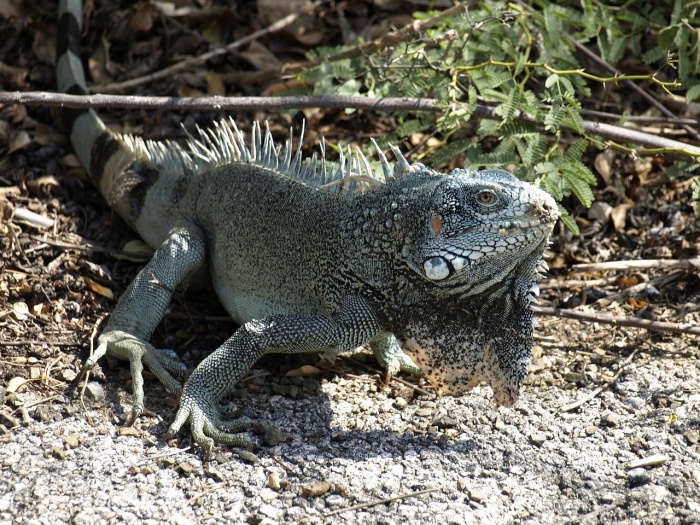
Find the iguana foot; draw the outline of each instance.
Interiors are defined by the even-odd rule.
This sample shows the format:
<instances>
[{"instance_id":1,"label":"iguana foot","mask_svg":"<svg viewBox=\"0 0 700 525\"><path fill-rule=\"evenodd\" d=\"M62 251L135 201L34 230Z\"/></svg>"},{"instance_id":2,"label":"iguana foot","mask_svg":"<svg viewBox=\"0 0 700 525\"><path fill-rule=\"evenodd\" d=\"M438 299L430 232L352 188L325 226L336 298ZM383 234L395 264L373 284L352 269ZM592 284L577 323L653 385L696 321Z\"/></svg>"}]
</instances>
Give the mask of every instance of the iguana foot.
<instances>
[{"instance_id":1,"label":"iguana foot","mask_svg":"<svg viewBox=\"0 0 700 525\"><path fill-rule=\"evenodd\" d=\"M402 372L417 375L422 375L422 370L419 366L415 364L409 356L403 352L394 336L389 334L384 334L370 341L369 345L374 355L378 362L386 371L385 382L388 383L393 375Z\"/></svg>"},{"instance_id":2,"label":"iguana foot","mask_svg":"<svg viewBox=\"0 0 700 525\"><path fill-rule=\"evenodd\" d=\"M129 361L132 380L134 401L131 412L125 424L130 427L134 422L144 411L143 372L144 363L171 394L179 396L182 389L180 382L172 375L185 376L186 368L173 351L169 350L157 349L147 342L133 335L123 331L115 330L103 333L98 339L98 346L93 356L86 361L81 374L85 371L92 369L101 357L107 355L124 360Z\"/></svg>"},{"instance_id":3,"label":"iguana foot","mask_svg":"<svg viewBox=\"0 0 700 525\"><path fill-rule=\"evenodd\" d=\"M205 450L205 460L209 459L215 443L234 446L245 447L249 446L251 442L247 433L241 432L249 427L252 422L247 418L243 417L232 420L226 420L221 418L218 408L208 400L201 398L190 392L186 386L183 392L179 408L175 418L165 435L165 439L170 439L177 434L184 423L188 422L190 426L193 440Z\"/></svg>"}]
</instances>

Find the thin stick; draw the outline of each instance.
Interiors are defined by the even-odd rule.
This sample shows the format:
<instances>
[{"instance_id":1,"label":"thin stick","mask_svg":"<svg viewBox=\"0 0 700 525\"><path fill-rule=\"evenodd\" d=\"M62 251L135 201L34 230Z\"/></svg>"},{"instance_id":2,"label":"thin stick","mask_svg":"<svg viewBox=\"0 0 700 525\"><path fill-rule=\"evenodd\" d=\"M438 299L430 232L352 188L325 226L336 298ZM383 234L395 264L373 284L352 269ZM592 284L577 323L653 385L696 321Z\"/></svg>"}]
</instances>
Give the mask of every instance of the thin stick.
<instances>
[{"instance_id":1,"label":"thin stick","mask_svg":"<svg viewBox=\"0 0 700 525\"><path fill-rule=\"evenodd\" d=\"M406 499L441 490L440 488L433 488L402 495L390 498L387 498L366 503L354 505L333 511L324 515L328 517L348 511L370 508L379 505Z\"/></svg>"},{"instance_id":2,"label":"thin stick","mask_svg":"<svg viewBox=\"0 0 700 525\"><path fill-rule=\"evenodd\" d=\"M546 315L578 320L585 322L595 322L617 326L640 328L655 331L700 336L700 327L687 324L676 323L657 321L595 313L577 311L570 309L563 309L552 307L548 307L538 306L537 314L542 315Z\"/></svg>"},{"instance_id":3,"label":"thin stick","mask_svg":"<svg viewBox=\"0 0 700 525\"><path fill-rule=\"evenodd\" d=\"M662 269L677 268L687 270L700 268L700 258L692 258L690 259L668 259L646 260L615 261L596 263L575 264L570 269L577 272L639 269Z\"/></svg>"},{"instance_id":4,"label":"thin stick","mask_svg":"<svg viewBox=\"0 0 700 525\"><path fill-rule=\"evenodd\" d=\"M131 109L194 110L228 111L243 110L278 110L294 108L329 108L344 109L349 108L388 112L399 111L428 111L433 112L454 111L460 108L461 104L451 104L446 108L437 106L437 99L421 98L416 99L395 97L377 98L338 95L283 97L201 97L190 98L101 95L82 96L42 92L0 92L0 103L20 103L28 105L58 106L75 108L116 107ZM583 120L582 125L585 131L623 144L632 143L649 149L640 149L634 152L639 155L666 153L700 160L700 147L679 141L613 125ZM476 118L500 118L495 112L495 108L478 104L471 115ZM516 111L513 117L514 121L527 122L539 126L539 122L527 113ZM610 146L626 151L630 149L614 143Z\"/></svg>"},{"instance_id":5,"label":"thin stick","mask_svg":"<svg viewBox=\"0 0 700 525\"><path fill-rule=\"evenodd\" d=\"M638 346L623 362L618 370L608 383L597 388L579 400L571 404L565 406L560 409L558 413L565 413L576 409L594 398L607 388L614 384L626 367L632 360L639 350Z\"/></svg>"}]
</instances>

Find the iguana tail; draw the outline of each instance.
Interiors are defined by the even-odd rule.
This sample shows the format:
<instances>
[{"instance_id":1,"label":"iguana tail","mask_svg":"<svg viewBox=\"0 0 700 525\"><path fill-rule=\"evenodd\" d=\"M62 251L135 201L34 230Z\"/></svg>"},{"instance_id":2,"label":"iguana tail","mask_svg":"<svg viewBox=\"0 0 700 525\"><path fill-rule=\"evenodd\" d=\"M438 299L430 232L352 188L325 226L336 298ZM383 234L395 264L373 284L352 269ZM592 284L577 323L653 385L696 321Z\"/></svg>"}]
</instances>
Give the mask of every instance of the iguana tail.
<instances>
[{"instance_id":1,"label":"iguana tail","mask_svg":"<svg viewBox=\"0 0 700 525\"><path fill-rule=\"evenodd\" d=\"M107 129L103 122L92 109L80 109L64 108L61 113L61 119L76 154L93 182L103 195L133 227L136 218L118 205L119 198L114 195L120 179L138 159L136 154L121 137ZM82 2L78 0L60 0L59 13L56 76L59 91L70 94L89 95L79 50L82 26Z\"/></svg>"}]
</instances>

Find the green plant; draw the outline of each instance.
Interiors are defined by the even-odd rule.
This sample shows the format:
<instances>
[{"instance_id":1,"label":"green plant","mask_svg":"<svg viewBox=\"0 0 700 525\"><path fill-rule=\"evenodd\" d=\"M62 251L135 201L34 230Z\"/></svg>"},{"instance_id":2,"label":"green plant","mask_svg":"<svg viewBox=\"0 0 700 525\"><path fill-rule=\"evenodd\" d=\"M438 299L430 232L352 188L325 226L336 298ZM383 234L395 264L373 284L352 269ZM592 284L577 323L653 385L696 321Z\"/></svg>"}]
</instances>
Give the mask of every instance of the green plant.
<instances>
[{"instance_id":1,"label":"green plant","mask_svg":"<svg viewBox=\"0 0 700 525\"><path fill-rule=\"evenodd\" d=\"M300 79L312 85L313 94L361 94L372 97L395 96L437 98L444 107L457 102L460 109L439 114L395 114L398 124L395 133L380 140L380 147L417 133L439 138L439 145L422 151L417 156L431 154L435 166L463 154L467 167L509 167L518 176L544 187L559 200L573 193L584 206L591 205L596 178L583 161L587 148L615 147L632 152L636 147L598 139L584 131L583 104L594 106L593 93L604 84L619 89L622 81L642 82L656 94L671 93L691 100L700 97L700 17L698 13L700 1L666 0L552 2L548 0L517 1L508 3L486 0L448 19L442 20L417 38L407 38L402 42L377 49L374 53L333 60L346 49L316 49L310 59L322 59L318 65L300 74ZM472 116L478 103L494 106L496 118L481 119L473 137L461 131ZM624 57L632 57L647 70L635 75L608 74L604 64L615 66ZM580 50L584 48L599 59L582 64ZM563 221L576 232L576 225L564 210ZM437 13L415 13L415 18L425 20ZM523 113L532 117L528 123L515 118Z\"/></svg>"}]
</instances>

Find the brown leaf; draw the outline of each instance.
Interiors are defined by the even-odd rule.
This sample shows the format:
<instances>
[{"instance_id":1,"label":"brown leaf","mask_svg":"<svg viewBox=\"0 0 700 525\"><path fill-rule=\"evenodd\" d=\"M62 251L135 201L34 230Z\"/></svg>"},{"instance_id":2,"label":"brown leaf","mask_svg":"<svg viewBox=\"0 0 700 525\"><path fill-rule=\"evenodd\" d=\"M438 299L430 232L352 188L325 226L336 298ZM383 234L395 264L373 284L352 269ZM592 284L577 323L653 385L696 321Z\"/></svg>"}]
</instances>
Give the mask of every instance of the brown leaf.
<instances>
[{"instance_id":1,"label":"brown leaf","mask_svg":"<svg viewBox=\"0 0 700 525\"><path fill-rule=\"evenodd\" d=\"M624 289L629 288L638 284L639 284L639 279L638 281L637 277L631 276L633 277L624 277L620 278L619 282L619 286Z\"/></svg>"},{"instance_id":2,"label":"brown leaf","mask_svg":"<svg viewBox=\"0 0 700 525\"><path fill-rule=\"evenodd\" d=\"M83 279L86 284L90 290L98 294L113 300L114 296L113 293L110 289L106 287L101 285L95 281L88 277L83 276Z\"/></svg>"},{"instance_id":3,"label":"brown leaf","mask_svg":"<svg viewBox=\"0 0 700 525\"><path fill-rule=\"evenodd\" d=\"M303 377L317 375L321 374L322 370L314 366L310 365L304 365L298 368L290 370L284 375L287 377Z\"/></svg>"},{"instance_id":4,"label":"brown leaf","mask_svg":"<svg viewBox=\"0 0 700 525\"><path fill-rule=\"evenodd\" d=\"M626 225L627 214L632 205L626 204L621 204L612 209L610 215L615 230L619 232L624 230Z\"/></svg>"},{"instance_id":5,"label":"brown leaf","mask_svg":"<svg viewBox=\"0 0 700 525\"><path fill-rule=\"evenodd\" d=\"M155 6L148 2L143 2L138 8L132 17L129 22L129 29L133 32L147 32L152 30L154 18L158 15L158 13Z\"/></svg>"},{"instance_id":6,"label":"brown leaf","mask_svg":"<svg viewBox=\"0 0 700 525\"><path fill-rule=\"evenodd\" d=\"M596 156L594 160L594 167L604 181L606 186L609 186L612 178L612 169L615 153L612 149L608 149L603 151Z\"/></svg>"},{"instance_id":7,"label":"brown leaf","mask_svg":"<svg viewBox=\"0 0 700 525\"><path fill-rule=\"evenodd\" d=\"M28 146L32 142L29 134L25 131L18 131L11 140L9 150L10 153L20 150Z\"/></svg>"},{"instance_id":8,"label":"brown leaf","mask_svg":"<svg viewBox=\"0 0 700 525\"><path fill-rule=\"evenodd\" d=\"M269 49L258 42L253 42L246 51L242 52L241 56L258 70L264 71L267 70L277 70L281 68L281 63L273 53L269 51Z\"/></svg>"}]
</instances>

